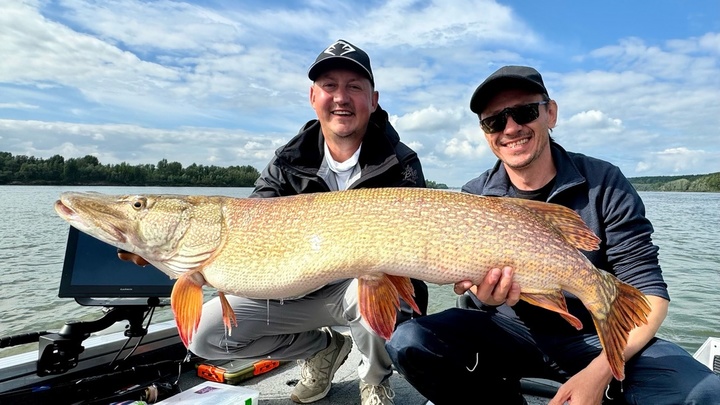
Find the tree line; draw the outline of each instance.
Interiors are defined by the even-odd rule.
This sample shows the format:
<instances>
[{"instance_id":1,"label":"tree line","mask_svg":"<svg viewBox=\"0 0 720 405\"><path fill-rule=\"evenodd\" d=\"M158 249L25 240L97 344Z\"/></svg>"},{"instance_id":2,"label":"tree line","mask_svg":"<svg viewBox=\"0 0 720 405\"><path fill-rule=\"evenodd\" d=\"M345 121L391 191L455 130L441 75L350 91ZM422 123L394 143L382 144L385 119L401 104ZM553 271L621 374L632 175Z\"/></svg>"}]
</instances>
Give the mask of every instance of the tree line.
<instances>
[{"instance_id":1,"label":"tree line","mask_svg":"<svg viewBox=\"0 0 720 405\"><path fill-rule=\"evenodd\" d=\"M11 184L38 185L108 185L131 186L226 187L252 187L260 174L253 166L234 166L224 167L193 164L184 168L180 162L169 162L164 158L156 164L131 165L124 162L119 164L101 164L95 156L90 155L80 158L64 158L58 154L46 159L22 155L14 155L8 152L0 152L0 185ZM720 192L720 172L701 175L665 176L650 176L629 178L630 183L639 191L675 191ZM428 187L446 189L448 185L427 180Z\"/></svg>"},{"instance_id":2,"label":"tree line","mask_svg":"<svg viewBox=\"0 0 720 405\"><path fill-rule=\"evenodd\" d=\"M701 175L667 176L653 176L629 178L630 182L638 191L678 191L701 192L720 192L720 172Z\"/></svg>"},{"instance_id":3,"label":"tree line","mask_svg":"<svg viewBox=\"0 0 720 405\"><path fill-rule=\"evenodd\" d=\"M184 168L180 162L169 162L165 159L160 160L157 165L151 164L130 165L126 163L114 164L101 164L95 156L90 155L80 158L65 158L59 155L55 155L47 159L12 154L8 152L0 152L0 184L49 185L108 185L131 186L159 186L252 187L260 174L253 166L232 166L228 167L208 166L193 164Z\"/></svg>"},{"instance_id":4,"label":"tree line","mask_svg":"<svg viewBox=\"0 0 720 405\"><path fill-rule=\"evenodd\" d=\"M132 165L125 163L115 164L101 164L95 156L90 155L80 158L65 159L62 155L55 155L47 159L12 154L8 152L0 152L0 185L16 184L29 185L109 185L126 186L223 187L252 187L260 174L253 166L232 166L228 167L208 166L193 164L184 168L180 162L169 162L165 159L160 160L157 165L150 164ZM447 185L427 180L428 187L448 189Z\"/></svg>"}]
</instances>

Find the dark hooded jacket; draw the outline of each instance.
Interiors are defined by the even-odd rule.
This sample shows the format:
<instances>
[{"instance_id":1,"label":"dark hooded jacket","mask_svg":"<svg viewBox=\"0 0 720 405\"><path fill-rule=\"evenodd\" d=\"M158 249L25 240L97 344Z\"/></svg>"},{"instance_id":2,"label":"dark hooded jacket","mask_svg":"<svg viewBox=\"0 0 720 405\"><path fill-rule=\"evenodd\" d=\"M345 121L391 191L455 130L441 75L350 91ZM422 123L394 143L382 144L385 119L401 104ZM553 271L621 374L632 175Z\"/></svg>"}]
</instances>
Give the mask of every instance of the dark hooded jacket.
<instances>
[{"instance_id":1,"label":"dark hooded jacket","mask_svg":"<svg viewBox=\"0 0 720 405\"><path fill-rule=\"evenodd\" d=\"M285 145L276 150L275 155L263 171L255 184L255 189L250 197L273 197L331 191L330 187L317 173L324 159L324 140L318 120L311 120L303 126L298 134ZM388 114L378 106L375 112L371 114L367 131L363 139L359 160L362 175L348 188L413 187L427 187L419 158L415 152L400 141L400 137L388 120ZM415 300L422 313L426 314L428 299L427 285L419 280L412 279L415 292ZM398 315L398 323L410 318L411 313L405 303L402 310Z\"/></svg>"},{"instance_id":2,"label":"dark hooded jacket","mask_svg":"<svg viewBox=\"0 0 720 405\"><path fill-rule=\"evenodd\" d=\"M652 241L653 226L646 217L644 204L634 188L617 167L607 162L577 153L568 152L553 140L550 145L553 160L557 169L555 183L546 201L568 207L577 212L588 226L601 240L600 250L583 252L597 268L608 271L623 281L634 286L647 295L654 295L670 300L658 261L658 248ZM512 316L516 313L524 323L532 328L576 333L574 329L557 314L521 301L512 308L504 305L499 307L500 311ZM463 186L462 191L478 195L516 197L504 165L499 160L495 166ZM583 332L593 332L594 327L588 312L577 298L566 293L569 311L580 319L584 326Z\"/></svg>"},{"instance_id":3,"label":"dark hooded jacket","mask_svg":"<svg viewBox=\"0 0 720 405\"><path fill-rule=\"evenodd\" d=\"M389 122L387 113L379 107L371 116L359 158L361 177L349 187L352 189L361 188L396 187L426 187L425 179L418 156L413 150L400 141L399 135ZM255 190L250 197L271 197L330 191L331 189L317 173L324 159L323 138L318 120L311 120L302 128L300 132L285 145L276 150L275 155L264 170L255 184Z\"/></svg>"}]
</instances>

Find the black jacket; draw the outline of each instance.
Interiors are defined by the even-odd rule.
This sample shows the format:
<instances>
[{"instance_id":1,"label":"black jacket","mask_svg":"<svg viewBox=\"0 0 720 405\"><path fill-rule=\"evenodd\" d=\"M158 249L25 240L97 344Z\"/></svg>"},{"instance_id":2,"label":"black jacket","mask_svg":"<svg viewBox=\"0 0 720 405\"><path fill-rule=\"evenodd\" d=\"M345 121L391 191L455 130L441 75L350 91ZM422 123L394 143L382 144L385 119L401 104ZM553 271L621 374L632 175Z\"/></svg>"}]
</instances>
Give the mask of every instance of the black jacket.
<instances>
[{"instance_id":1,"label":"black jacket","mask_svg":"<svg viewBox=\"0 0 720 405\"><path fill-rule=\"evenodd\" d=\"M312 120L302 127L300 132L285 145L276 150L275 155L263 171L255 184L255 189L250 197L272 197L332 191L325 181L317 173L324 159L323 135L318 120ZM364 137L359 159L361 177L351 185L350 189L365 188L396 187L425 187L426 183L419 158L415 152L399 140L399 135L389 122L387 113L379 107L371 116L367 131ZM416 303L424 315L427 311L428 297L427 285L423 281L412 279ZM398 323L410 318L410 311L403 310L398 313ZM404 309L410 308L403 304Z\"/></svg>"},{"instance_id":2,"label":"black jacket","mask_svg":"<svg viewBox=\"0 0 720 405\"><path fill-rule=\"evenodd\" d=\"M250 197L271 197L330 191L329 187L317 173L324 158L323 139L319 121L311 120L285 145L276 150L275 155L264 170L255 184L255 189ZM398 134L389 122L387 113L379 107L371 116L367 132L364 138L359 160L361 168L361 177L349 188L408 187L426 187L425 180L421 165L416 153L401 141Z\"/></svg>"}]
</instances>

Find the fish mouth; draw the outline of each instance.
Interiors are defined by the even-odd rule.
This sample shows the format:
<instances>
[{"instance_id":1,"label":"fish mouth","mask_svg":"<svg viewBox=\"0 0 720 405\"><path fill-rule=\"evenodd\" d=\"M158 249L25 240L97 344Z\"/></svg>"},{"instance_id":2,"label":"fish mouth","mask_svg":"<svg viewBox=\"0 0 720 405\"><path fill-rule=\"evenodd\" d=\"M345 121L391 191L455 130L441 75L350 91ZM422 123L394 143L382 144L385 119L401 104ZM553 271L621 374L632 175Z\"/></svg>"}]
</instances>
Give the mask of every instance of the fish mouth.
<instances>
[{"instance_id":1,"label":"fish mouth","mask_svg":"<svg viewBox=\"0 0 720 405\"><path fill-rule=\"evenodd\" d=\"M61 200L57 200L55 203L54 207L56 212L63 218L68 220L74 218L75 211L74 211L63 203Z\"/></svg>"},{"instance_id":2,"label":"fish mouth","mask_svg":"<svg viewBox=\"0 0 720 405\"><path fill-rule=\"evenodd\" d=\"M128 242L124 232L119 228L113 225L111 221L105 221L91 217L82 215L77 211L73 209L71 201L64 201L61 199L55 202L54 207L57 214L68 222L74 227L85 233L92 234L91 230L99 228L101 230L104 237L101 237L105 242L113 244L119 243L124 244Z\"/></svg>"}]
</instances>

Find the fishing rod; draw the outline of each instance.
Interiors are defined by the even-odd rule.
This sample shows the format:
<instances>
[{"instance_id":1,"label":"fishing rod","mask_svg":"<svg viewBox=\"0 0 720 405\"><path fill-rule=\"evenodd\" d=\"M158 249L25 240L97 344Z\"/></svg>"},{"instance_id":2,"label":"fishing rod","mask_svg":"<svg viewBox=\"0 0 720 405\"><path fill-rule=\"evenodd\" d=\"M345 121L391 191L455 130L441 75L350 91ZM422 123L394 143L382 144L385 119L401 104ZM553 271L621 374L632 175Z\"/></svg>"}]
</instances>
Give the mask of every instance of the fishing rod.
<instances>
[{"instance_id":1,"label":"fishing rod","mask_svg":"<svg viewBox=\"0 0 720 405\"><path fill-rule=\"evenodd\" d=\"M36 332L33 332L14 335L0 338L0 349L10 347L31 343L37 343L42 335L43 336L48 335L54 332L46 331L40 331Z\"/></svg>"},{"instance_id":2,"label":"fishing rod","mask_svg":"<svg viewBox=\"0 0 720 405\"><path fill-rule=\"evenodd\" d=\"M125 400L142 400L149 403L172 396L180 391L179 386L172 381L176 374L178 365L184 360L163 360L151 363L135 365L124 369L99 373L63 382L50 381L31 387L27 387L0 393L0 404L11 403L18 403L30 399L30 403L53 403L59 398L64 398L62 403L85 404L104 404Z\"/></svg>"}]
</instances>

